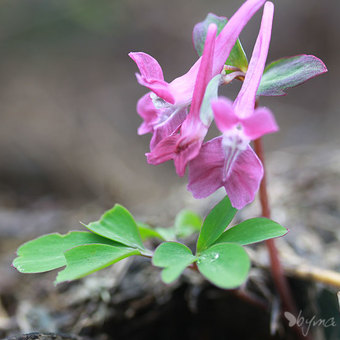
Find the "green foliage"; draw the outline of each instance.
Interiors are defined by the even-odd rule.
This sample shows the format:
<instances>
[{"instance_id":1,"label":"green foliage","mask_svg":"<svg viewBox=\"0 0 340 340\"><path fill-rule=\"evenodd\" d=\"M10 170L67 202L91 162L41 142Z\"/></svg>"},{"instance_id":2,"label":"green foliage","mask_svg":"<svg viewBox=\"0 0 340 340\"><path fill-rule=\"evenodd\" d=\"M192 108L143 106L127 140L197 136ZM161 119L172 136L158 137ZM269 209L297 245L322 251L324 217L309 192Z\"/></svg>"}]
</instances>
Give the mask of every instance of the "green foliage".
<instances>
[{"instance_id":1,"label":"green foliage","mask_svg":"<svg viewBox=\"0 0 340 340\"><path fill-rule=\"evenodd\" d=\"M162 279L165 283L170 283L177 279L187 266L195 262L197 258L193 256L191 250L184 245L180 243L172 242L168 242L160 244L156 250L153 257L152 261L153 265L159 267L164 268L161 275Z\"/></svg>"},{"instance_id":2,"label":"green foliage","mask_svg":"<svg viewBox=\"0 0 340 340\"><path fill-rule=\"evenodd\" d=\"M229 199L227 196L217 204L210 212L205 219L198 239L197 246L197 253L201 253L202 251L206 249L214 243L224 231L234 217L237 211L231 204Z\"/></svg>"},{"instance_id":3,"label":"green foliage","mask_svg":"<svg viewBox=\"0 0 340 340\"><path fill-rule=\"evenodd\" d=\"M176 217L174 225L175 233L177 237L181 238L185 238L195 233L200 231L202 223L202 220L200 216L193 212L189 210L182 210Z\"/></svg>"},{"instance_id":4,"label":"green foliage","mask_svg":"<svg viewBox=\"0 0 340 340\"><path fill-rule=\"evenodd\" d=\"M286 94L286 89L297 86L312 78L321 74L327 72L327 68L321 60L311 55L299 55L280 59L271 63L265 68L257 94L259 96L281 96Z\"/></svg>"},{"instance_id":5,"label":"green foliage","mask_svg":"<svg viewBox=\"0 0 340 340\"><path fill-rule=\"evenodd\" d=\"M198 55L201 56L203 53L204 46L209 25L212 23L216 24L218 29L217 32L218 35L227 23L227 18L223 17L219 17L214 14L209 13L205 19L205 20L195 25L193 32L193 39L194 47ZM248 67L248 63L246 55L241 44L240 40L238 39L230 53L230 54L226 62L226 65L232 66L240 69L241 71L246 72Z\"/></svg>"},{"instance_id":6,"label":"green foliage","mask_svg":"<svg viewBox=\"0 0 340 340\"><path fill-rule=\"evenodd\" d=\"M246 252L242 246L234 243L222 243L220 244L216 244L205 250L199 255L197 262L198 268L202 275L218 287L226 289L230 289L238 287L246 280L250 267L250 261Z\"/></svg>"},{"instance_id":7,"label":"green foliage","mask_svg":"<svg viewBox=\"0 0 340 340\"><path fill-rule=\"evenodd\" d=\"M138 229L140 234L143 241L145 241L149 239L156 238L160 239L163 241L167 240L157 231L157 230L146 224L142 223L138 223Z\"/></svg>"},{"instance_id":8,"label":"green foliage","mask_svg":"<svg viewBox=\"0 0 340 340\"><path fill-rule=\"evenodd\" d=\"M56 282L72 280L79 278L106 267L122 259L132 255L146 255L151 256L152 252L146 249L143 244L136 223L128 210L119 205L115 205L112 209L106 212L99 221L90 223L87 227L94 233L81 231L71 232L65 235L55 234L46 235L26 243L18 249L18 256L13 262L14 267L19 271L23 273L35 273L48 271L62 267L66 265L65 269L59 273Z\"/></svg>"},{"instance_id":9,"label":"green foliage","mask_svg":"<svg viewBox=\"0 0 340 340\"><path fill-rule=\"evenodd\" d=\"M229 56L225 64L231 66L236 67L245 73L247 71L248 67L248 61L244 50L239 39L238 39L235 44L231 51ZM231 73L233 71L227 71L227 73Z\"/></svg>"},{"instance_id":10,"label":"green foliage","mask_svg":"<svg viewBox=\"0 0 340 340\"><path fill-rule=\"evenodd\" d=\"M242 245L246 245L285 235L288 232L286 228L271 220L266 218L253 218L245 221L231 228L226 230L213 244L229 242L236 243Z\"/></svg>"},{"instance_id":11,"label":"green foliage","mask_svg":"<svg viewBox=\"0 0 340 340\"><path fill-rule=\"evenodd\" d=\"M18 257L13 262L13 266L19 271L23 273L34 273L45 272L65 266L66 262L64 255L65 251L73 247L89 244L98 243L110 245L117 245L117 243L92 233L81 231L74 231L64 235L56 233L45 235L30 241L20 246L17 252Z\"/></svg>"},{"instance_id":12,"label":"green foliage","mask_svg":"<svg viewBox=\"0 0 340 340\"><path fill-rule=\"evenodd\" d=\"M95 222L91 222L89 225L85 225L86 228L95 233L104 237L134 248L145 249L136 223L129 211L121 205L116 204L112 209L104 213L100 220Z\"/></svg>"},{"instance_id":13,"label":"green foliage","mask_svg":"<svg viewBox=\"0 0 340 340\"><path fill-rule=\"evenodd\" d=\"M153 238L157 238L163 241L176 241L177 238L186 238L194 234L199 232L202 224L202 220L200 216L193 212L189 210L184 209L177 214L174 225L173 227L165 228L160 227L154 228L148 225L140 223L138 224L138 228L143 240L145 240Z\"/></svg>"},{"instance_id":14,"label":"green foliage","mask_svg":"<svg viewBox=\"0 0 340 340\"><path fill-rule=\"evenodd\" d=\"M22 273L36 273L48 271L66 266L57 276L56 283L78 279L111 265L127 257L134 255L151 256L153 265L162 268L162 280L166 283L170 283L177 279L186 268L197 261L197 266L191 267L198 269L205 278L219 287L227 289L234 288L242 284L245 280L250 267L250 262L247 254L241 246L267 239L284 235L288 231L275 222L264 218L253 218L226 230L238 210L232 207L229 198L225 197L209 213L202 224L202 219L196 214L188 210L183 210L177 215L173 228L151 228L148 224L136 223L129 211L120 205L116 205L102 216L99 221L93 222L86 226L92 232L78 231L71 232L65 235L55 234L49 234L26 243L18 249L18 256L12 264ZM193 255L190 249L183 244L174 241L178 238L185 238L200 231L197 243L197 254ZM158 246L154 254L143 246L142 240L150 238L157 238L165 242Z\"/></svg>"},{"instance_id":15,"label":"green foliage","mask_svg":"<svg viewBox=\"0 0 340 340\"><path fill-rule=\"evenodd\" d=\"M78 279L111 265L127 257L134 255L141 255L138 250L122 246L114 246L102 244L92 244L88 245L85 245L73 248L64 253L67 265L65 269L59 272L57 276L56 283Z\"/></svg>"}]
</instances>

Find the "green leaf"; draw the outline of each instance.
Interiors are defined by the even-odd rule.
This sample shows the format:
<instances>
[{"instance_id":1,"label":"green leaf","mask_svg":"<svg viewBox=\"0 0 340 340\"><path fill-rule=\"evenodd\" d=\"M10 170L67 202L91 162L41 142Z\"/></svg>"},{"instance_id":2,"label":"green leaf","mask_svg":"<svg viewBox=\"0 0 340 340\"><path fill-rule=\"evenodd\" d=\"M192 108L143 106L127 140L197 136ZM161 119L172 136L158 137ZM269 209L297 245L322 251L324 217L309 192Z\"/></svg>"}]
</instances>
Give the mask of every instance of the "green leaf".
<instances>
[{"instance_id":1,"label":"green leaf","mask_svg":"<svg viewBox=\"0 0 340 340\"><path fill-rule=\"evenodd\" d=\"M176 280L181 274L187 266L196 261L197 257L193 256L191 250L184 245L179 243L173 242L166 242L157 247L152 260L153 265L159 267L164 268L161 275L162 279L165 283L170 283Z\"/></svg>"},{"instance_id":2,"label":"green leaf","mask_svg":"<svg viewBox=\"0 0 340 340\"><path fill-rule=\"evenodd\" d=\"M224 289L231 289L240 286L247 278L250 267L250 261L248 255L242 246L232 243L223 243L214 245L201 253L197 261L198 268L202 275L212 283L217 286Z\"/></svg>"},{"instance_id":3,"label":"green leaf","mask_svg":"<svg viewBox=\"0 0 340 340\"><path fill-rule=\"evenodd\" d=\"M104 214L99 221L94 222L84 226L95 233L104 237L134 248L145 249L140 235L138 229L137 225L134 219L128 210L122 206L117 203L112 209L104 213Z\"/></svg>"},{"instance_id":4,"label":"green leaf","mask_svg":"<svg viewBox=\"0 0 340 340\"><path fill-rule=\"evenodd\" d=\"M257 94L259 96L282 96L286 94L287 89L301 84L308 80L328 71L324 63L319 59L311 55L299 55L280 59L271 63L265 68Z\"/></svg>"},{"instance_id":5,"label":"green leaf","mask_svg":"<svg viewBox=\"0 0 340 340\"><path fill-rule=\"evenodd\" d=\"M213 244L228 242L237 243L243 245L245 245L263 241L269 239L282 236L288 232L286 228L283 227L279 224L269 219L265 218L253 218L245 221L225 231Z\"/></svg>"},{"instance_id":6,"label":"green leaf","mask_svg":"<svg viewBox=\"0 0 340 340\"><path fill-rule=\"evenodd\" d=\"M206 249L216 241L226 228L229 224L235 215L238 209L233 208L228 197L227 196L217 204L210 212L204 221L198 240L197 245L197 253L199 253Z\"/></svg>"},{"instance_id":7,"label":"green leaf","mask_svg":"<svg viewBox=\"0 0 340 340\"><path fill-rule=\"evenodd\" d=\"M65 256L67 264L66 268L58 273L56 283L78 279L111 265L127 257L141 254L138 250L120 246L119 247L101 244L92 244L90 245L85 245L73 248L65 252Z\"/></svg>"},{"instance_id":8,"label":"green leaf","mask_svg":"<svg viewBox=\"0 0 340 340\"><path fill-rule=\"evenodd\" d=\"M217 31L217 35L219 34L227 23L227 18L217 16L213 13L209 13L205 19L205 20L195 25L193 32L193 39L194 47L198 55L202 56L208 28L211 23L215 23L218 29ZM239 40L238 39L230 53L230 54L226 62L227 65L233 66L239 68L241 71L246 72L248 67L248 63L246 55Z\"/></svg>"},{"instance_id":9,"label":"green leaf","mask_svg":"<svg viewBox=\"0 0 340 340\"><path fill-rule=\"evenodd\" d=\"M248 61L244 50L239 39L238 38L234 46L231 51L229 56L225 64L231 66L237 67L238 68L245 73L247 72L248 66ZM233 71L229 71L226 73L230 73Z\"/></svg>"},{"instance_id":10,"label":"green leaf","mask_svg":"<svg viewBox=\"0 0 340 340\"><path fill-rule=\"evenodd\" d=\"M213 112L211 106L211 101L217 98L218 96L218 89L221 83L222 79L222 78L221 74L218 74L210 80L207 86L201 106L200 111L200 118L203 123L208 127L211 123L213 119Z\"/></svg>"},{"instance_id":11,"label":"green leaf","mask_svg":"<svg viewBox=\"0 0 340 340\"><path fill-rule=\"evenodd\" d=\"M201 217L197 214L191 211L187 210L182 210L176 217L174 226L175 232L178 237L183 238L187 237L195 233L200 231L202 223L202 221Z\"/></svg>"},{"instance_id":12,"label":"green leaf","mask_svg":"<svg viewBox=\"0 0 340 340\"><path fill-rule=\"evenodd\" d=\"M158 238L164 241L165 240L163 236L158 232L150 226L146 224L142 223L138 223L138 229L140 234L143 241L154 238Z\"/></svg>"},{"instance_id":13,"label":"green leaf","mask_svg":"<svg viewBox=\"0 0 340 340\"><path fill-rule=\"evenodd\" d=\"M20 246L17 252L18 257L13 261L13 265L19 272L26 273L38 273L52 270L66 265L66 261L64 256L64 252L69 249L81 245L99 243L111 245L117 245L117 243L92 233L80 231L74 231L64 235L57 233L45 235L30 241Z\"/></svg>"}]
</instances>

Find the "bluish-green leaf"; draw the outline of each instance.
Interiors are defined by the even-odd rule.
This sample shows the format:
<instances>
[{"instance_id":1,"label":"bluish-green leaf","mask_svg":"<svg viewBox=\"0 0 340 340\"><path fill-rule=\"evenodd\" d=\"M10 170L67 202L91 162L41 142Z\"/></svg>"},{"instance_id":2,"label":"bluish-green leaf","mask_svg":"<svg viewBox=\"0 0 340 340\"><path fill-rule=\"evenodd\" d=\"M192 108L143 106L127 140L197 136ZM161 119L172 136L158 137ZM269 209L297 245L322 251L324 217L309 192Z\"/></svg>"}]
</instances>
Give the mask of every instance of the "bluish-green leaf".
<instances>
[{"instance_id":1,"label":"bluish-green leaf","mask_svg":"<svg viewBox=\"0 0 340 340\"><path fill-rule=\"evenodd\" d=\"M183 238L187 237L195 233L200 231L202 223L202 220L200 216L193 212L188 210L182 210L176 217L174 226L175 232L178 237Z\"/></svg>"},{"instance_id":2,"label":"bluish-green leaf","mask_svg":"<svg viewBox=\"0 0 340 340\"><path fill-rule=\"evenodd\" d=\"M212 246L201 253L197 261L198 268L202 275L212 283L220 288L229 289L239 287L247 278L250 267L250 261L248 255L242 246L234 243L220 243Z\"/></svg>"},{"instance_id":3,"label":"bluish-green leaf","mask_svg":"<svg viewBox=\"0 0 340 340\"><path fill-rule=\"evenodd\" d=\"M187 266L196 261L196 257L192 254L191 250L184 245L179 243L173 242L166 242L157 247L152 260L153 265L159 267L164 268L161 275L162 279L165 283L170 283L176 280L181 274Z\"/></svg>"},{"instance_id":4,"label":"bluish-green leaf","mask_svg":"<svg viewBox=\"0 0 340 340\"><path fill-rule=\"evenodd\" d=\"M112 209L104 213L104 214L99 221L93 222L84 226L95 233L104 237L134 248L144 249L140 233L139 233L137 225L134 219L128 210L122 206L117 203Z\"/></svg>"},{"instance_id":5,"label":"bluish-green leaf","mask_svg":"<svg viewBox=\"0 0 340 340\"><path fill-rule=\"evenodd\" d=\"M217 34L219 34L226 24L227 22L227 18L223 17L216 16L215 14L211 13L209 13L203 21L198 23L194 26L193 33L193 39L194 47L196 51L199 56L202 56L208 28L211 23L213 23L217 25Z\"/></svg>"},{"instance_id":6,"label":"bluish-green leaf","mask_svg":"<svg viewBox=\"0 0 340 340\"><path fill-rule=\"evenodd\" d=\"M127 257L141 254L138 250L122 246L119 247L101 244L92 244L90 245L85 245L73 248L65 252L65 256L67 265L65 269L59 272L55 283L74 280L83 277L113 264Z\"/></svg>"},{"instance_id":7,"label":"bluish-green leaf","mask_svg":"<svg viewBox=\"0 0 340 340\"><path fill-rule=\"evenodd\" d=\"M279 224L269 219L265 218L253 218L242 222L239 224L225 231L213 244L228 242L237 243L243 245L245 245L263 241L269 239L282 236L288 232L286 228L283 227Z\"/></svg>"},{"instance_id":8,"label":"bluish-green leaf","mask_svg":"<svg viewBox=\"0 0 340 340\"><path fill-rule=\"evenodd\" d=\"M110 245L117 245L117 243L92 233L80 231L75 231L62 235L58 233L48 234L28 242L19 247L17 253L18 257L13 262L13 266L19 271L23 273L38 273L52 270L66 265L66 261L64 256L64 252L69 249L78 246L87 244L100 243Z\"/></svg>"},{"instance_id":9,"label":"bluish-green leaf","mask_svg":"<svg viewBox=\"0 0 340 340\"><path fill-rule=\"evenodd\" d=\"M311 55L299 55L280 59L271 63L265 68L257 94L259 96L281 96L285 95L288 88L294 87L299 85L310 79L328 71L324 63L316 57Z\"/></svg>"},{"instance_id":10,"label":"bluish-green leaf","mask_svg":"<svg viewBox=\"0 0 340 340\"><path fill-rule=\"evenodd\" d=\"M218 96L218 89L221 83L222 79L222 78L221 74L218 74L210 80L207 86L202 103L200 110L200 118L203 123L208 127L211 123L213 119L213 113L211 105L211 101L217 98Z\"/></svg>"},{"instance_id":11,"label":"bluish-green leaf","mask_svg":"<svg viewBox=\"0 0 340 340\"><path fill-rule=\"evenodd\" d=\"M197 246L197 253L200 253L211 245L217 240L227 227L235 215L237 211L231 204L229 199L227 196L217 204L210 212L205 219L198 239Z\"/></svg>"},{"instance_id":12,"label":"bluish-green leaf","mask_svg":"<svg viewBox=\"0 0 340 340\"><path fill-rule=\"evenodd\" d=\"M201 22L195 25L193 32L193 39L194 47L198 55L202 56L208 28L211 23L216 24L218 29L216 34L219 34L227 23L227 18L217 16L213 13L209 13L205 19ZM240 42L239 38L231 51L226 63L228 65L239 68L241 71L246 72L248 67L248 63L247 58Z\"/></svg>"}]
</instances>

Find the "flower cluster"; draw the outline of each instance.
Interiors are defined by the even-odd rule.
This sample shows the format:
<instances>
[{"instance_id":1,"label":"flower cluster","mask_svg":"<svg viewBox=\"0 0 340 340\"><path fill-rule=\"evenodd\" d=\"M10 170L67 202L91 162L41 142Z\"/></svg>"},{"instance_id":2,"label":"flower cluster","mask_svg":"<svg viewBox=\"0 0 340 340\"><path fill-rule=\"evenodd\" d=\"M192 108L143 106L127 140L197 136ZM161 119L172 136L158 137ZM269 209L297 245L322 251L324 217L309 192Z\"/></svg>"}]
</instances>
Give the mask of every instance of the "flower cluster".
<instances>
[{"instance_id":1,"label":"flower cluster","mask_svg":"<svg viewBox=\"0 0 340 340\"><path fill-rule=\"evenodd\" d=\"M264 69L270 41L274 7L273 3L262 0L247 0L230 19L217 36L217 26L213 23L208 26L202 55L187 73L169 83L164 80L162 69L156 60L149 55L141 52L133 52L129 54L138 66L140 74L136 74L138 82L151 90L138 101L137 111L144 121L138 130L139 134L152 133L150 152L146 154L149 163L156 165L172 159L178 175L183 176L188 165L189 179L188 188L196 199L207 197L219 188L224 187L234 207L240 209L252 201L259 187L263 174L262 164L248 143L266 134L277 131L278 127L272 114L267 108L261 107L256 108L256 96ZM248 68L244 76L243 84L237 97L233 102L226 98L209 95L208 87L214 84L221 85L228 82L225 70L225 63L243 28L251 18L264 4L261 26ZM222 135L209 141L203 142L213 119ZM235 72L236 76L243 72Z\"/></svg>"}]
</instances>

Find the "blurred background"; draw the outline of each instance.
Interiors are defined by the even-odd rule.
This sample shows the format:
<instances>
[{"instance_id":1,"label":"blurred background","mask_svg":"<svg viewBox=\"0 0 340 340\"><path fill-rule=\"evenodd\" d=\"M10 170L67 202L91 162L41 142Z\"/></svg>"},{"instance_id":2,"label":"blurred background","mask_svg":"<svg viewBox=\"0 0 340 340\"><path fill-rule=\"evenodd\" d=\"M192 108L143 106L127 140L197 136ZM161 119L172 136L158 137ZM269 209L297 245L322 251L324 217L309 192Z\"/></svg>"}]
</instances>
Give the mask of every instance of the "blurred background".
<instances>
[{"instance_id":1,"label":"blurred background","mask_svg":"<svg viewBox=\"0 0 340 340\"><path fill-rule=\"evenodd\" d=\"M204 19L208 12L229 17L242 4L242 0L157 0L0 0L0 322L2 313L1 298L8 313L15 313L10 301L26 299L16 295L19 291L26 296L32 296L32 290L22 291L13 287L22 281L22 287L33 279L17 273L9 266L14 257L14 251L20 243L46 232L80 229L79 220L86 222L97 219L102 212L118 202L126 206L136 215L145 220L170 218L187 203L194 204L185 189L186 178L180 179L175 175L172 162L155 167L147 164L144 154L148 151L149 135L139 137L136 132L141 120L136 111L136 102L146 91L135 80L136 65L128 56L129 51L144 51L155 57L163 68L165 79L169 81L185 73L197 58L192 45L191 37L193 26ZM288 237L299 255L308 253L315 263L339 270L340 222L340 150L339 41L340 1L287 0L275 2L275 17L268 61L298 54L312 54L322 59L330 72L288 91L287 97L262 98L261 103L271 108L275 114L281 129L279 133L264 138L268 159L274 217L292 230ZM249 58L258 32L262 10L251 21L242 33L241 40ZM234 99L240 84L236 82L222 92ZM324 244L319 242L319 234L311 234L311 227L321 227ZM309 231L297 239L294 227ZM54 272L45 285L53 291ZM255 203L252 215L257 215L259 210Z\"/></svg>"}]
</instances>

